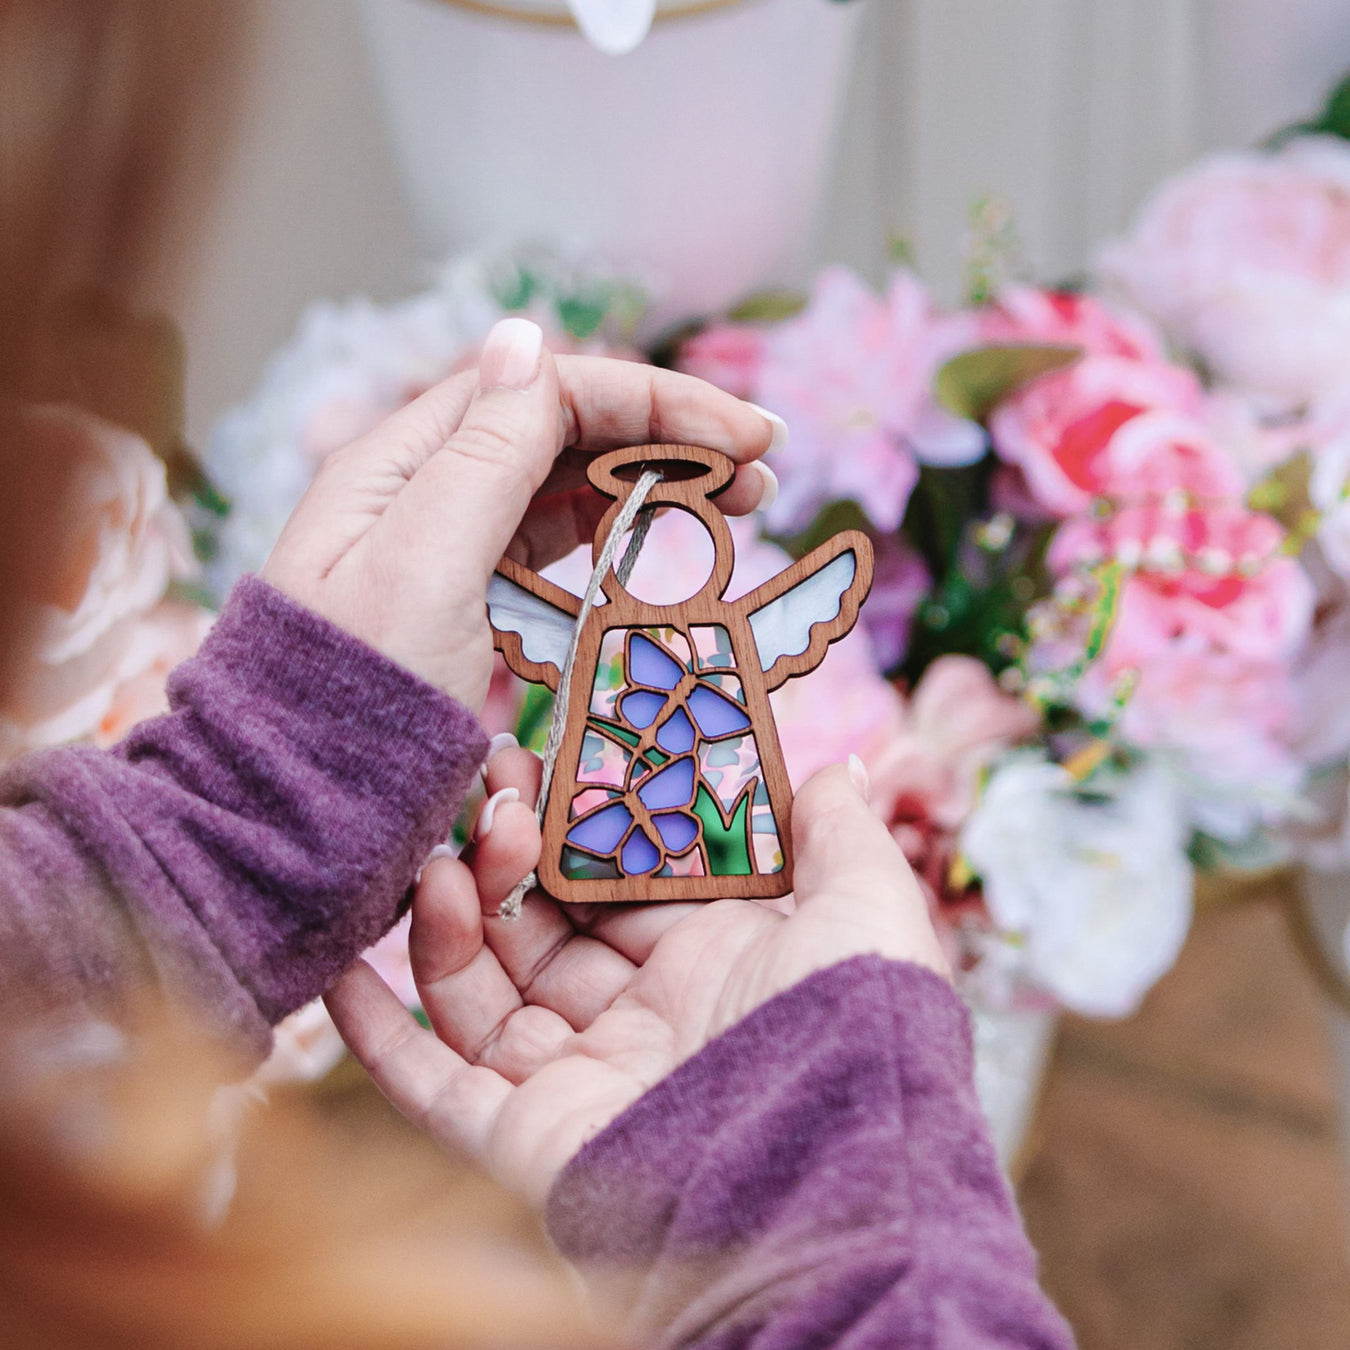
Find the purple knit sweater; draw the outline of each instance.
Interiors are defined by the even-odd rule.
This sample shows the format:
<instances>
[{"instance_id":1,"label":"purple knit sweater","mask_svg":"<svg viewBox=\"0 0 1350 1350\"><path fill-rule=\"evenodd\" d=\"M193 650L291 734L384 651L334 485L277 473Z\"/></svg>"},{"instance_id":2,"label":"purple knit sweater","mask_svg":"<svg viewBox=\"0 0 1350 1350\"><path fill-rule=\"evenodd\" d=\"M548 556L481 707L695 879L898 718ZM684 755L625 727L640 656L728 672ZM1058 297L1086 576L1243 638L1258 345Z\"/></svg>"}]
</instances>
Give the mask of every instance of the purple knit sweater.
<instances>
[{"instance_id":1,"label":"purple knit sweater","mask_svg":"<svg viewBox=\"0 0 1350 1350\"><path fill-rule=\"evenodd\" d=\"M257 1055L266 1048L270 1025L317 994L392 923L419 862L449 827L487 749L487 737L468 710L255 579L241 582L200 654L172 676L169 714L139 727L111 754L78 747L27 757L0 779L0 999L5 1009L108 1015L129 983L148 981L190 1004ZM549 1227L560 1248L609 1288L642 1347L890 1347L1066 1350L1072 1337L1036 1287L1033 1261L972 1091L969 1022L948 985L920 968L862 957L819 973L765 1005L700 1052L590 1142L565 1170L550 1199Z\"/></svg>"}]
</instances>

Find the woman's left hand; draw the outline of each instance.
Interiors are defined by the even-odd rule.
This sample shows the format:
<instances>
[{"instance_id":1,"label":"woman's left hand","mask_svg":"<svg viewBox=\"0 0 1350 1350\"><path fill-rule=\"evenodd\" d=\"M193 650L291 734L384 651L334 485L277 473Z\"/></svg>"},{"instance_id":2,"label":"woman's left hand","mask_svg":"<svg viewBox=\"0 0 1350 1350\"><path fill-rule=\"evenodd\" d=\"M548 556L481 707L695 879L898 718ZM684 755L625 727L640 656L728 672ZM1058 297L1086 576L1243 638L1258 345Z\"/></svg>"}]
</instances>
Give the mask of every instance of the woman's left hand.
<instances>
[{"instance_id":1,"label":"woman's left hand","mask_svg":"<svg viewBox=\"0 0 1350 1350\"><path fill-rule=\"evenodd\" d=\"M492 639L486 616L486 586L504 553L536 570L587 541L610 503L586 485L583 463L588 452L647 442L690 442L723 452L739 466L734 483L717 501L727 514L748 514L772 488L774 476L754 461L781 441L786 429L756 408L692 376L622 360L550 354L536 325L520 318L498 322L485 343L478 369L444 381L325 462L261 571L263 579L478 711L486 694L492 670Z\"/></svg>"}]
</instances>

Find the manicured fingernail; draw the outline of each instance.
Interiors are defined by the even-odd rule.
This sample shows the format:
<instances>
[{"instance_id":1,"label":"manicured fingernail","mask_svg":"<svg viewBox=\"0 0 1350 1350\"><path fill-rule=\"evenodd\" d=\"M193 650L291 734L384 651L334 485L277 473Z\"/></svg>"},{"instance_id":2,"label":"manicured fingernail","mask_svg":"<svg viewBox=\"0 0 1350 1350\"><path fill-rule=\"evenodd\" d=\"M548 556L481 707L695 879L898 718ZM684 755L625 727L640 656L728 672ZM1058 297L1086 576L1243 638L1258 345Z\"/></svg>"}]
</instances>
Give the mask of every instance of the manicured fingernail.
<instances>
[{"instance_id":1,"label":"manicured fingernail","mask_svg":"<svg viewBox=\"0 0 1350 1350\"><path fill-rule=\"evenodd\" d=\"M770 425L772 433L771 441L766 453L771 453L782 448L788 438L788 428L786 423L781 417L754 403L747 404L767 420Z\"/></svg>"},{"instance_id":2,"label":"manicured fingernail","mask_svg":"<svg viewBox=\"0 0 1350 1350\"><path fill-rule=\"evenodd\" d=\"M514 787L506 787L488 797L481 810L475 831L475 838L481 840L489 834L492 828L498 806L506 802L514 802L519 800L519 791Z\"/></svg>"},{"instance_id":3,"label":"manicured fingernail","mask_svg":"<svg viewBox=\"0 0 1350 1350\"><path fill-rule=\"evenodd\" d=\"M519 742L516 736L510 732L503 732L495 735L491 738L487 759L489 763L502 750L519 748Z\"/></svg>"},{"instance_id":4,"label":"manicured fingernail","mask_svg":"<svg viewBox=\"0 0 1350 1350\"><path fill-rule=\"evenodd\" d=\"M857 754L850 754L847 761L847 768L849 776L855 788L864 800L870 803L871 797L871 789L870 776L864 763Z\"/></svg>"},{"instance_id":5,"label":"manicured fingernail","mask_svg":"<svg viewBox=\"0 0 1350 1350\"><path fill-rule=\"evenodd\" d=\"M442 843L433 847L423 862L416 875L415 882L420 883L423 873L432 862L441 858L454 858L458 856L457 849L446 843Z\"/></svg>"},{"instance_id":6,"label":"manicured fingernail","mask_svg":"<svg viewBox=\"0 0 1350 1350\"><path fill-rule=\"evenodd\" d=\"M772 505L779 495L779 481L773 470L761 461L755 461L748 467L758 473L762 481L762 494L756 509L762 511L766 510Z\"/></svg>"},{"instance_id":7,"label":"manicured fingernail","mask_svg":"<svg viewBox=\"0 0 1350 1350\"><path fill-rule=\"evenodd\" d=\"M479 366L479 383L482 390L500 388L524 390L532 385L539 371L543 335L539 325L523 318L506 318L495 324L484 343Z\"/></svg>"}]
</instances>

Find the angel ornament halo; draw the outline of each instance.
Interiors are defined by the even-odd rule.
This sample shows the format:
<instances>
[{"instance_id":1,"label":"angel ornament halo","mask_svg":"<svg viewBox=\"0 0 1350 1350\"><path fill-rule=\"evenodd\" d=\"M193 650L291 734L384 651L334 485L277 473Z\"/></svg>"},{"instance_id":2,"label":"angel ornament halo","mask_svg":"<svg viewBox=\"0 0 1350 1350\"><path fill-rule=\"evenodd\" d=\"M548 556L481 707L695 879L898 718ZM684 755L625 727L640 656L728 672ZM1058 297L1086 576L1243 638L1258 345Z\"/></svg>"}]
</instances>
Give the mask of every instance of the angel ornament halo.
<instances>
[{"instance_id":1,"label":"angel ornament halo","mask_svg":"<svg viewBox=\"0 0 1350 1350\"><path fill-rule=\"evenodd\" d=\"M644 468L663 474L643 506L678 508L701 520L715 544L712 575L697 593L674 605L652 605L629 593L611 568L602 580L603 602L592 607L579 633L559 754L544 810L539 882L554 898L569 902L644 901L780 896L793 889L789 828L792 797L768 695L787 680L816 668L829 645L852 629L872 579L872 544L858 531L843 532L735 602L724 601L735 561L732 534L712 499L732 481L734 465L718 452L682 445L648 445L612 451L591 461L587 474L594 488L615 500L596 532L592 558L597 560L615 518ZM488 586L488 608L497 646L516 675L558 692L581 607L578 597L505 558Z\"/></svg>"}]
</instances>

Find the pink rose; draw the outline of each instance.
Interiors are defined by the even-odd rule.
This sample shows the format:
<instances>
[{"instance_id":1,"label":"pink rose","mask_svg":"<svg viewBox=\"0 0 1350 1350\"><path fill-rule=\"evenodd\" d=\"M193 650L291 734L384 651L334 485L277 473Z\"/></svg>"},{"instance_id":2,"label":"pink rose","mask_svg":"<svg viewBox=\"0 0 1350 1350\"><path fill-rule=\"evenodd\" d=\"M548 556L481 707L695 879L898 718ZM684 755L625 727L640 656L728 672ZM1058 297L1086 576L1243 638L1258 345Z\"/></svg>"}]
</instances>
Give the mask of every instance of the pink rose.
<instances>
[{"instance_id":1,"label":"pink rose","mask_svg":"<svg viewBox=\"0 0 1350 1350\"><path fill-rule=\"evenodd\" d=\"M975 805L980 775L1005 749L1036 732L1040 721L1031 707L1001 691L984 663L966 656L944 656L932 663L907 701L900 702L898 724L879 750L864 757L872 778L872 808L886 821L924 888L941 931L955 919L957 910L975 903L965 891L953 891L950 871L958 851L957 833Z\"/></svg>"},{"instance_id":2,"label":"pink rose","mask_svg":"<svg viewBox=\"0 0 1350 1350\"><path fill-rule=\"evenodd\" d=\"M1314 604L1313 584L1298 563L1279 552L1285 535L1275 520L1237 505L1177 512L1157 503L1123 509L1106 521L1071 521L1056 536L1048 561L1053 571L1113 560L1128 568L1105 647L1073 691L1078 705L1088 716L1107 716L1124 696L1118 731L1129 744L1177 752L1200 824L1225 837L1241 837L1265 812L1273 817L1288 811L1303 771L1293 748L1295 704L1291 662L1308 640Z\"/></svg>"},{"instance_id":3,"label":"pink rose","mask_svg":"<svg viewBox=\"0 0 1350 1350\"><path fill-rule=\"evenodd\" d=\"M1108 648L1107 666L1147 666L1150 661L1178 649L1220 650L1249 660L1287 660L1303 645L1309 631L1314 601L1312 584L1297 562L1280 554L1285 532L1273 518L1236 506L1173 512L1161 503L1125 508L1104 521L1080 519L1069 522L1056 535L1048 559L1051 570L1063 573L1076 566L1115 561L1128 570Z\"/></svg>"},{"instance_id":4,"label":"pink rose","mask_svg":"<svg viewBox=\"0 0 1350 1350\"><path fill-rule=\"evenodd\" d=\"M23 414L34 455L76 456L49 562L43 573L44 593L16 598L24 616L22 647L15 653L0 703L0 758L92 735L112 712L120 685L144 670L145 623L173 579L191 576L194 567L187 524L168 496L164 466L140 437L81 411L64 406L27 409Z\"/></svg>"},{"instance_id":5,"label":"pink rose","mask_svg":"<svg viewBox=\"0 0 1350 1350\"><path fill-rule=\"evenodd\" d=\"M976 658L952 655L939 658L929 666L904 707L900 731L870 763L874 807L883 819L915 815L915 803L921 804L921 814L948 830L960 825L974 805L979 774L1001 751L1036 732L1040 721L1031 706L1002 691L986 666Z\"/></svg>"},{"instance_id":6,"label":"pink rose","mask_svg":"<svg viewBox=\"0 0 1350 1350\"><path fill-rule=\"evenodd\" d=\"M1142 318L1118 312L1100 300L1087 294L1014 286L1000 291L995 303L977 312L981 343L989 345L1024 344L1062 344L1082 347L1087 354L1117 356L1149 363L1163 363L1167 358L1161 337Z\"/></svg>"},{"instance_id":7,"label":"pink rose","mask_svg":"<svg viewBox=\"0 0 1350 1350\"><path fill-rule=\"evenodd\" d=\"M968 317L939 315L919 282L910 273L896 273L886 298L878 297L845 268L822 271L804 313L767 332L755 401L784 417L792 434L776 462L783 489L767 517L773 530L792 531L807 526L823 503L839 499L854 499L883 531L899 527L918 475L918 463L971 463L983 453L985 439L977 426L941 411L930 394L935 373L944 358L976 342L975 325Z\"/></svg>"},{"instance_id":8,"label":"pink rose","mask_svg":"<svg viewBox=\"0 0 1350 1350\"><path fill-rule=\"evenodd\" d=\"M756 394L764 356L765 330L759 325L728 323L710 325L681 345L676 365L678 369L714 384L740 398L749 399Z\"/></svg>"},{"instance_id":9,"label":"pink rose","mask_svg":"<svg viewBox=\"0 0 1350 1350\"><path fill-rule=\"evenodd\" d=\"M1103 276L1161 324L1175 340L1196 352L1218 377L1298 403L1346 383L1350 333L1350 145L1334 137L1300 137L1275 152L1226 153L1212 157L1163 184L1143 208L1130 234L1104 250L1098 263Z\"/></svg>"},{"instance_id":10,"label":"pink rose","mask_svg":"<svg viewBox=\"0 0 1350 1350\"><path fill-rule=\"evenodd\" d=\"M1064 517L1084 510L1113 487L1112 442L1128 422L1153 409L1197 414L1201 406L1200 384L1189 371L1168 364L1147 364L1116 357L1090 357L1035 380L999 405L990 419L990 430L998 455L1021 469L1034 496L1046 509Z\"/></svg>"}]
</instances>

